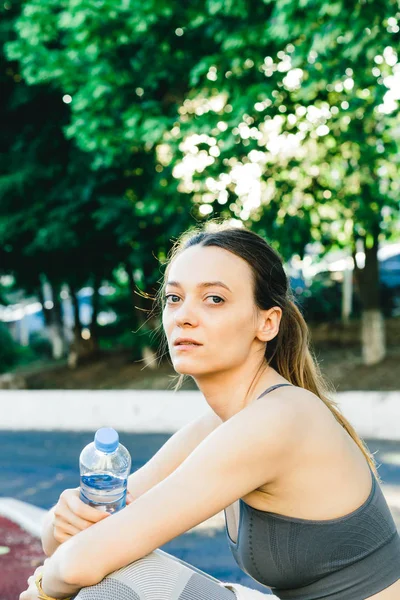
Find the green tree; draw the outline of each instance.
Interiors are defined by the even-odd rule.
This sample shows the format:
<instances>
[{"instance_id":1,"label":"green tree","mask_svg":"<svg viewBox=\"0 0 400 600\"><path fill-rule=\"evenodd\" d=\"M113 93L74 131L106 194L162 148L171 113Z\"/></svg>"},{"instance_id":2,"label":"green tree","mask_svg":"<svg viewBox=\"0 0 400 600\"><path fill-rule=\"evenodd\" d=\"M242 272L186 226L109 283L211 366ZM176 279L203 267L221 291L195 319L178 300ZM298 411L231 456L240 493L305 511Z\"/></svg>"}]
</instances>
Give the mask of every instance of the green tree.
<instances>
[{"instance_id":1,"label":"green tree","mask_svg":"<svg viewBox=\"0 0 400 600\"><path fill-rule=\"evenodd\" d=\"M348 248L353 256L360 297L363 306L362 325L363 356L367 364L378 362L385 354L384 324L381 311L377 252L379 243L398 235L399 203L399 143L398 78L399 2L381 2L378 12L374 2L292 3L276 1L263 6L264 18L247 3L213 2L215 33L213 40L220 43L220 52L203 58L192 74L192 92L181 109L180 132L172 151L174 158L181 147L181 163L176 166L176 173L185 183L187 191L205 214L214 214L226 205L241 219L266 235L288 258L294 251L302 255L306 242L319 241L324 252L334 248ZM365 266L358 265L355 257L359 241L365 251ZM194 160L200 154L204 154L201 162Z\"/></svg>"},{"instance_id":2,"label":"green tree","mask_svg":"<svg viewBox=\"0 0 400 600\"><path fill-rule=\"evenodd\" d=\"M171 0L144 0L139 6L130 0L118 5L112 0L74 2L29 0L15 26L19 38L6 46L9 58L17 61L28 84L50 84L71 98L71 122L65 129L66 136L73 137L81 150L91 153L93 169L118 167L128 155L133 168L143 169L128 193L145 227L167 214L161 239L153 243L158 254L171 236L170 225L187 225L191 216L202 221L212 216L240 219L268 237L287 260L296 252L301 258L308 243L320 241L322 253L334 247L348 248L355 257L357 239L365 246L366 266L357 265L356 272L363 307L363 351L366 364L379 361L385 353L384 328L380 309L377 252L378 243L395 235L399 209L397 171L399 119L396 97L399 1L385 0L378 7L370 0L288 3L284 0L246 1L215 0L187 5Z\"/></svg>"}]
</instances>

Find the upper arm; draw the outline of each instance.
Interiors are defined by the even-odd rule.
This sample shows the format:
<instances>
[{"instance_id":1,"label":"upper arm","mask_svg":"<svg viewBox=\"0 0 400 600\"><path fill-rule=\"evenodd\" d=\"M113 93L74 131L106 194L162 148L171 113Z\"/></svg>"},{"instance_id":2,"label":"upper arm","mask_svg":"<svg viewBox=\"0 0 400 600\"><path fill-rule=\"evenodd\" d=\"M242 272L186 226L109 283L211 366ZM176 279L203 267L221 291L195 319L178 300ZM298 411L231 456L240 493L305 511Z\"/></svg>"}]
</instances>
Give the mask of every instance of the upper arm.
<instances>
[{"instance_id":1,"label":"upper arm","mask_svg":"<svg viewBox=\"0 0 400 600\"><path fill-rule=\"evenodd\" d=\"M216 514L239 498L276 478L285 467L287 459L304 440L310 420L309 404L284 398L282 402L268 403L255 401L215 429L192 452L171 474L132 503L124 510L80 533L63 545L68 546L69 571L77 579L87 585L80 577L89 572L95 563L98 582L107 574L140 558ZM103 541L107 540L107 554L105 554Z\"/></svg>"},{"instance_id":2,"label":"upper arm","mask_svg":"<svg viewBox=\"0 0 400 600\"><path fill-rule=\"evenodd\" d=\"M128 477L128 489L134 499L136 499L170 475L193 451L212 431L222 423L221 419L209 408L207 412L202 415L181 428L169 438L148 462Z\"/></svg>"}]
</instances>

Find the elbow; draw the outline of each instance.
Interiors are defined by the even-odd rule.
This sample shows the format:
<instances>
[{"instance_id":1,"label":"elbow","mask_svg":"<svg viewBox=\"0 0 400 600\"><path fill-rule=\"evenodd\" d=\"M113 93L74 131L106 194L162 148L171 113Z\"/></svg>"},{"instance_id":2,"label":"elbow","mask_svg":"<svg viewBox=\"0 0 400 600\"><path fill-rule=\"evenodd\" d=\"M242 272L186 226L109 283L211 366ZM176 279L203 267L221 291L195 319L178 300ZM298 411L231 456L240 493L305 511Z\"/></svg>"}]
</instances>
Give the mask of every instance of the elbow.
<instances>
[{"instance_id":1,"label":"elbow","mask_svg":"<svg viewBox=\"0 0 400 600\"><path fill-rule=\"evenodd\" d=\"M98 574L90 568L89 569L85 569L76 565L65 565L61 567L60 574L61 579L68 585L81 589L85 587L89 587L95 585L101 581L104 578Z\"/></svg>"},{"instance_id":2,"label":"elbow","mask_svg":"<svg viewBox=\"0 0 400 600\"><path fill-rule=\"evenodd\" d=\"M101 574L84 560L80 560L76 554L70 559L65 552L63 556L59 556L59 578L66 584L79 589L86 587L92 586L98 583L103 579L104 575Z\"/></svg>"}]
</instances>

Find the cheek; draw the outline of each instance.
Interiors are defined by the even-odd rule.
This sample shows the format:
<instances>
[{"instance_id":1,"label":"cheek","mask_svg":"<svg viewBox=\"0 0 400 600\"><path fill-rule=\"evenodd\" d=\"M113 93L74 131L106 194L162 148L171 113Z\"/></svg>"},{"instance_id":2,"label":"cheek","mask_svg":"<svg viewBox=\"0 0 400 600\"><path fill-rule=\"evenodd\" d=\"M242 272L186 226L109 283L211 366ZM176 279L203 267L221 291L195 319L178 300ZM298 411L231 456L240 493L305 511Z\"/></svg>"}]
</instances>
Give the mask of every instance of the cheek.
<instances>
[{"instance_id":1,"label":"cheek","mask_svg":"<svg viewBox=\"0 0 400 600\"><path fill-rule=\"evenodd\" d=\"M249 315L248 311L242 310L236 310L229 314L228 314L224 320L224 325L227 331L234 337L240 338L243 336L251 338L254 334L255 330L254 323L253 319Z\"/></svg>"},{"instance_id":2,"label":"cheek","mask_svg":"<svg viewBox=\"0 0 400 600\"><path fill-rule=\"evenodd\" d=\"M215 344L224 349L224 352L231 356L244 356L248 353L255 336L255 329L253 319L249 317L248 312L236 310L229 314L226 314L215 320L209 330L208 334Z\"/></svg>"},{"instance_id":3,"label":"cheek","mask_svg":"<svg viewBox=\"0 0 400 600\"><path fill-rule=\"evenodd\" d=\"M162 323L164 330L168 330L171 327L171 323L172 321L171 317L165 309L162 314Z\"/></svg>"},{"instance_id":4,"label":"cheek","mask_svg":"<svg viewBox=\"0 0 400 600\"><path fill-rule=\"evenodd\" d=\"M162 324L163 330L168 342L171 336L172 332L172 321L170 317L165 313L163 313L162 318Z\"/></svg>"}]
</instances>

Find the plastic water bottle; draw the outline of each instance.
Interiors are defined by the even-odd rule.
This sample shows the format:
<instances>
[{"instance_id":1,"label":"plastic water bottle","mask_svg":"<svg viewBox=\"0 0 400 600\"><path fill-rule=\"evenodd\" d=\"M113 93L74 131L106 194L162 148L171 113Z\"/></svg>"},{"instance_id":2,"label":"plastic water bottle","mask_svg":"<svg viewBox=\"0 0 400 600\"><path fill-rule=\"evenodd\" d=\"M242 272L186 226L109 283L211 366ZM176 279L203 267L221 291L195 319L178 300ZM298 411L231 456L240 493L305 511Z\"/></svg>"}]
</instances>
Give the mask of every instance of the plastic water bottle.
<instances>
[{"instance_id":1,"label":"plastic water bottle","mask_svg":"<svg viewBox=\"0 0 400 600\"><path fill-rule=\"evenodd\" d=\"M83 502L100 510L110 513L117 512L126 506L127 481L131 467L131 458L127 449L120 443L118 432L111 428L104 427L97 430L93 441L84 447L79 457L80 475L80 497Z\"/></svg>"}]
</instances>

